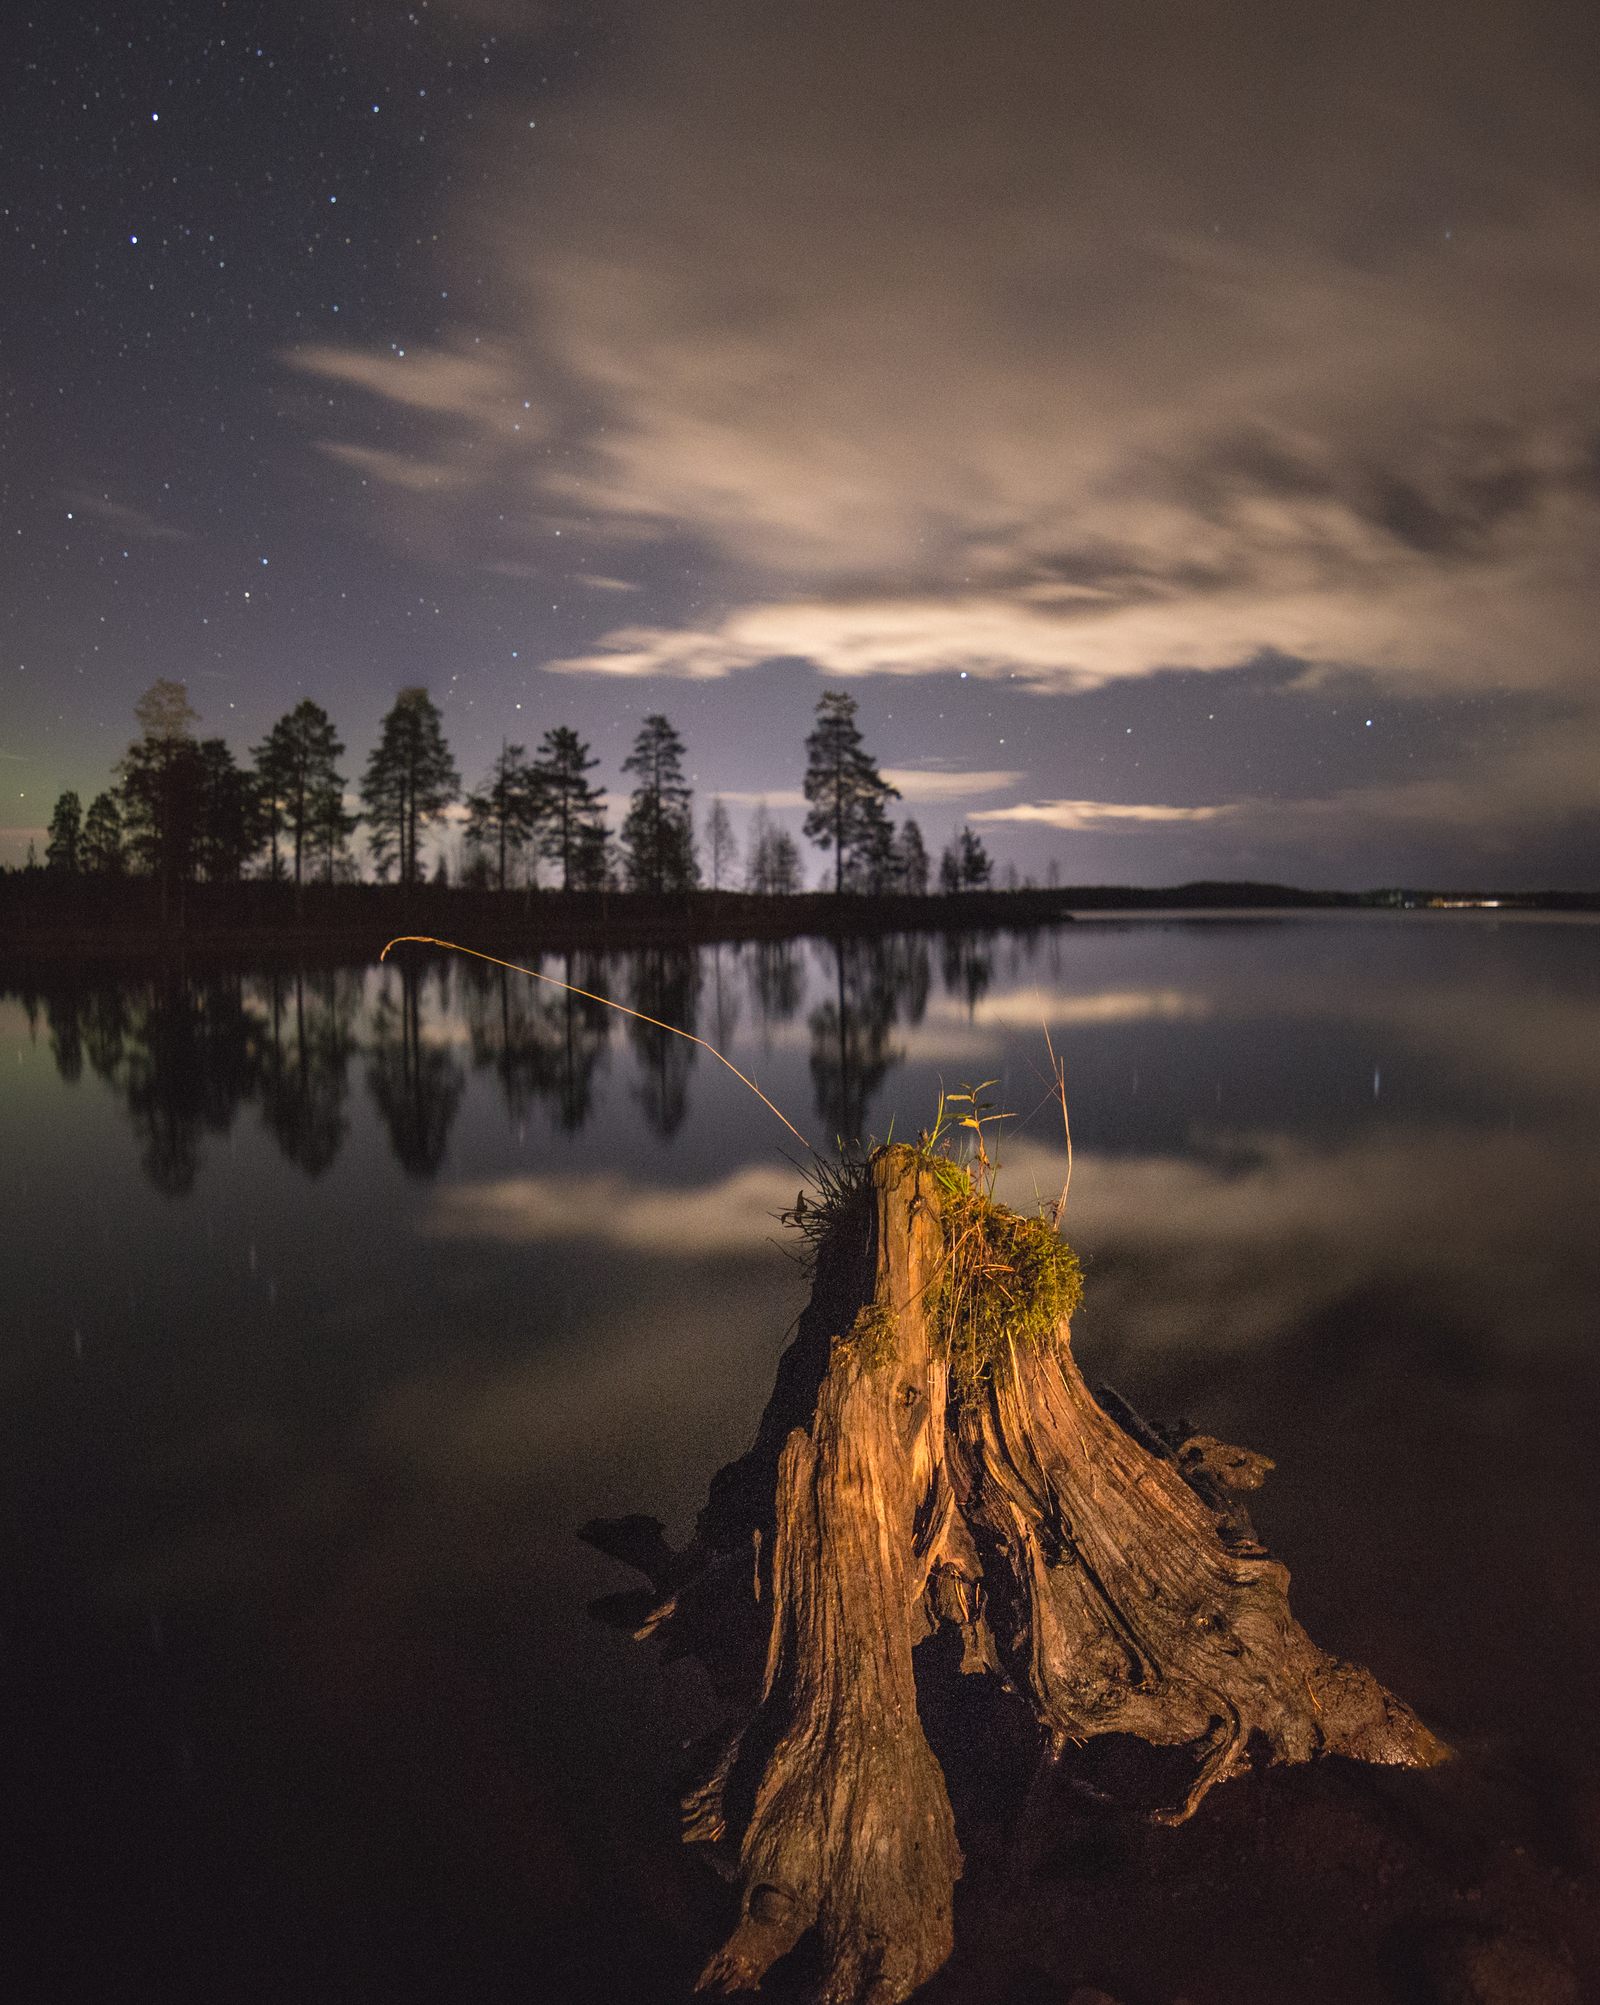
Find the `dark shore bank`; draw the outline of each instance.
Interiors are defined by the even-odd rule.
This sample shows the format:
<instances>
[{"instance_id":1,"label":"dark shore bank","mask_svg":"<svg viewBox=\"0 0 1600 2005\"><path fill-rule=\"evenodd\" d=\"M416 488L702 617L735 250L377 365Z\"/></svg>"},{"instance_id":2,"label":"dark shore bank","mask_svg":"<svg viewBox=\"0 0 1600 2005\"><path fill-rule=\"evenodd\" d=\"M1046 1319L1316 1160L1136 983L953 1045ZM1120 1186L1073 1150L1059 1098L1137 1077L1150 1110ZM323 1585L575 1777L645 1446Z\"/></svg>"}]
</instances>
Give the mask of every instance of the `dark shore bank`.
<instances>
[{"instance_id":1,"label":"dark shore bank","mask_svg":"<svg viewBox=\"0 0 1600 2005\"><path fill-rule=\"evenodd\" d=\"M658 897L628 892L482 891L424 884L408 892L391 885L192 884L170 891L164 913L159 885L151 879L58 878L38 869L0 873L0 968L59 961L141 961L179 954L260 964L346 965L375 959L387 941L404 934L427 935L501 953L864 937L910 932L1027 931L1084 915L1120 912L1254 912L1454 906L1553 911L1600 910L1597 893L1402 890L1316 891L1249 881L1195 882L1172 887L1084 886L977 891L917 897L811 893L780 897L707 890Z\"/></svg>"}]
</instances>

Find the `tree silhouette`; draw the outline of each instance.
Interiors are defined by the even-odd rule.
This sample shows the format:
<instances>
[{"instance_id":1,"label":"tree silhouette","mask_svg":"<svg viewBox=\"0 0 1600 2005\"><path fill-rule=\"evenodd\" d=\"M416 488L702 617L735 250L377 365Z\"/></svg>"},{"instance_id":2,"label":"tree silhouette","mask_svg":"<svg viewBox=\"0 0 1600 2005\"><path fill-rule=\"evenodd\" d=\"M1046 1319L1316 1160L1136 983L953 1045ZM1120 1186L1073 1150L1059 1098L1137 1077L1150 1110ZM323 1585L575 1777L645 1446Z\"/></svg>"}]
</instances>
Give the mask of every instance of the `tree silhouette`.
<instances>
[{"instance_id":1,"label":"tree silhouette","mask_svg":"<svg viewBox=\"0 0 1600 2005\"><path fill-rule=\"evenodd\" d=\"M459 775L443 735L441 715L423 687L404 688L382 722L380 739L369 757L361 792L370 831L370 846L380 880L398 863L401 886L410 889L419 881L418 844L428 821L437 819L459 794Z\"/></svg>"},{"instance_id":2,"label":"tree silhouette","mask_svg":"<svg viewBox=\"0 0 1600 2005\"><path fill-rule=\"evenodd\" d=\"M450 1132L466 1082L462 1069L449 1049L422 1041L420 1023L420 992L424 969L410 960L400 968L401 995L397 1008L387 984L375 1010L366 1085L390 1135L391 1147L409 1176L431 1179L442 1164Z\"/></svg>"},{"instance_id":3,"label":"tree silhouette","mask_svg":"<svg viewBox=\"0 0 1600 2005\"><path fill-rule=\"evenodd\" d=\"M753 944L749 949L748 973L750 986L765 1035L773 1026L791 1021L798 1011L805 989L805 965L802 950L795 941Z\"/></svg>"},{"instance_id":4,"label":"tree silhouette","mask_svg":"<svg viewBox=\"0 0 1600 2005\"><path fill-rule=\"evenodd\" d=\"M504 892L508 885L508 871L534 833L537 807L536 784L523 746L504 743L481 787L467 796L468 819L465 831L467 842L476 850L493 854L497 888Z\"/></svg>"},{"instance_id":5,"label":"tree silhouette","mask_svg":"<svg viewBox=\"0 0 1600 2005\"><path fill-rule=\"evenodd\" d=\"M930 871L930 862L918 821L908 818L902 825L897 845L897 866L900 890L910 895L921 896L927 893Z\"/></svg>"},{"instance_id":6,"label":"tree silhouette","mask_svg":"<svg viewBox=\"0 0 1600 2005\"><path fill-rule=\"evenodd\" d=\"M926 949L917 941L908 961L896 953L896 941L886 940L832 942L836 965L836 995L810 1014L811 1068L817 1109L826 1133L847 1146L863 1139L870 1103L892 1067L905 1056L890 1043L902 996L919 987L917 953L921 955L920 984L913 1020L920 1018L927 991Z\"/></svg>"},{"instance_id":7,"label":"tree silhouette","mask_svg":"<svg viewBox=\"0 0 1600 2005\"><path fill-rule=\"evenodd\" d=\"M569 953L560 963L566 988L553 991L510 976L505 969L468 976L467 1010L474 1066L494 1070L512 1118L522 1120L532 1100L544 1101L554 1123L567 1133L577 1133L592 1112L594 1075L608 1054L612 1012L592 997L606 994L605 965L596 957L579 962ZM571 993L574 988L588 991L587 997Z\"/></svg>"},{"instance_id":8,"label":"tree silhouette","mask_svg":"<svg viewBox=\"0 0 1600 2005\"><path fill-rule=\"evenodd\" d=\"M246 863L261 846L258 798L253 776L239 768L223 738L210 738L198 746L198 805L193 859L209 882L237 882Z\"/></svg>"},{"instance_id":9,"label":"tree silhouette","mask_svg":"<svg viewBox=\"0 0 1600 2005\"><path fill-rule=\"evenodd\" d=\"M590 747L569 727L555 727L545 733L532 769L539 854L560 865L562 889L602 887L588 881L594 875L594 860L598 843L601 884L604 878L604 790L592 786L584 776L599 762L590 755Z\"/></svg>"},{"instance_id":10,"label":"tree silhouette","mask_svg":"<svg viewBox=\"0 0 1600 2005\"><path fill-rule=\"evenodd\" d=\"M326 711L308 697L278 721L253 755L261 794L266 807L273 847L273 875L277 876L277 831L284 827L293 846L293 875L297 887L302 883L305 851L312 845L330 797L338 800L341 814L344 779L336 770L336 762L345 750Z\"/></svg>"},{"instance_id":11,"label":"tree silhouette","mask_svg":"<svg viewBox=\"0 0 1600 2005\"><path fill-rule=\"evenodd\" d=\"M285 978L274 974L267 986L271 1014L270 1037L261 1071L260 1092L264 1119L284 1156L314 1178L333 1162L347 1133L348 1063L355 1049L354 1018L360 995L360 977L338 972L309 976L297 970L292 981L292 1022L286 1025L291 996Z\"/></svg>"},{"instance_id":12,"label":"tree silhouette","mask_svg":"<svg viewBox=\"0 0 1600 2005\"><path fill-rule=\"evenodd\" d=\"M964 890L980 890L989 887L992 870L991 861L981 840L968 825L964 825L954 836L942 855L940 870L941 888L947 895Z\"/></svg>"},{"instance_id":13,"label":"tree silhouette","mask_svg":"<svg viewBox=\"0 0 1600 2005\"><path fill-rule=\"evenodd\" d=\"M191 726L200 720L188 702L183 682L159 678L134 705L142 733L119 762L126 843L138 865L159 879L161 919L166 922L172 885L183 885L191 871L202 796L202 767Z\"/></svg>"},{"instance_id":14,"label":"tree silhouette","mask_svg":"<svg viewBox=\"0 0 1600 2005\"><path fill-rule=\"evenodd\" d=\"M802 833L822 847L835 849L837 893L845 888L846 859L858 851L870 856L881 846L884 828L883 805L889 799L899 799L898 791L884 780L873 761L866 755L855 721L856 701L845 693L825 692L816 706L818 721L808 738L804 795L809 807Z\"/></svg>"},{"instance_id":15,"label":"tree silhouette","mask_svg":"<svg viewBox=\"0 0 1600 2005\"><path fill-rule=\"evenodd\" d=\"M82 863L86 870L103 875L119 875L124 865L123 823L115 794L103 790L92 801L84 821L82 837Z\"/></svg>"},{"instance_id":16,"label":"tree silhouette","mask_svg":"<svg viewBox=\"0 0 1600 2005\"><path fill-rule=\"evenodd\" d=\"M67 790L59 798L51 817L46 855L46 868L58 874L76 875L82 867L82 816L80 799L76 791Z\"/></svg>"},{"instance_id":17,"label":"tree silhouette","mask_svg":"<svg viewBox=\"0 0 1600 2005\"><path fill-rule=\"evenodd\" d=\"M687 1079L696 1057L696 1046L663 1025L696 1034L698 1000L702 977L700 955L693 949L655 947L629 955L629 1001L632 1008L656 1022L629 1021L629 1037L639 1058L643 1079L635 1094L651 1127L666 1140L674 1134L687 1114Z\"/></svg>"},{"instance_id":18,"label":"tree silhouette","mask_svg":"<svg viewBox=\"0 0 1600 2005\"><path fill-rule=\"evenodd\" d=\"M692 889L699 879L690 814L692 791L683 778L682 766L685 750L681 738L665 716L656 713L645 719L622 769L639 777L621 834L630 889L656 894Z\"/></svg>"},{"instance_id":19,"label":"tree silhouette","mask_svg":"<svg viewBox=\"0 0 1600 2005\"><path fill-rule=\"evenodd\" d=\"M231 974L197 978L170 967L149 983L119 985L116 994L102 997L93 1021L86 1025L84 1042L94 1069L108 1079L126 1105L135 1133L143 1142L142 1161L149 1180L166 1195L181 1196L191 1188L198 1172L203 1134L228 1132L240 1103L255 1090L261 1024L244 1005L241 979Z\"/></svg>"},{"instance_id":20,"label":"tree silhouette","mask_svg":"<svg viewBox=\"0 0 1600 2005\"><path fill-rule=\"evenodd\" d=\"M793 895L801 889L800 860L797 846L788 831L772 825L764 805L758 805L752 824L747 862L746 889L760 895Z\"/></svg>"},{"instance_id":21,"label":"tree silhouette","mask_svg":"<svg viewBox=\"0 0 1600 2005\"><path fill-rule=\"evenodd\" d=\"M720 889L723 877L732 875L737 865L737 850L730 819L723 801L719 798L713 800L707 822L707 843L710 853L713 889Z\"/></svg>"}]
</instances>

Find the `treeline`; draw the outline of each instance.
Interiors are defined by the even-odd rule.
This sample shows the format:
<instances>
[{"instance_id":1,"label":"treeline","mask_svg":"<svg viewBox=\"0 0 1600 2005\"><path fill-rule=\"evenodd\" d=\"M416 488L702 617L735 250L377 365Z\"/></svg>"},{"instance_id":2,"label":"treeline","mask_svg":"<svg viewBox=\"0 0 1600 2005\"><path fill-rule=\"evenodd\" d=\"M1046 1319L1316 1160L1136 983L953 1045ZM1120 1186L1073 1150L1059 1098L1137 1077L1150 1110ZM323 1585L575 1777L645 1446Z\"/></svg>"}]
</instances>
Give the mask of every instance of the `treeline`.
<instances>
[{"instance_id":1,"label":"treeline","mask_svg":"<svg viewBox=\"0 0 1600 2005\"><path fill-rule=\"evenodd\" d=\"M411 889L421 881L425 835L459 802L465 805L461 883L501 891L533 883L543 860L564 892L622 890L659 895L710 885L774 897L804 889L800 853L793 837L757 808L742 866L726 804L714 798L704 825L704 872L681 736L664 715L646 717L622 768L635 782L618 831L608 826L606 792L587 777L598 762L574 729L553 726L531 757L523 745L506 743L477 788L464 793L439 710L422 687L403 689L383 721L358 789L360 812L347 809L342 743L327 712L308 698L282 717L241 767L222 737L196 739L197 717L182 682L161 679L134 706L140 732L116 767L116 782L84 808L75 790L61 794L51 817L44 867L57 877L140 875L158 882L163 922L188 885L261 876L294 884L356 882L362 875L351 841L361 827L373 876ZM900 797L862 745L854 698L832 692L822 696L806 747L804 836L832 854L834 890L921 896L929 890L930 861L918 822L891 823L885 804ZM942 855L938 881L945 892L988 889L993 869L980 838L964 827ZM434 881L449 879L442 857Z\"/></svg>"}]
</instances>

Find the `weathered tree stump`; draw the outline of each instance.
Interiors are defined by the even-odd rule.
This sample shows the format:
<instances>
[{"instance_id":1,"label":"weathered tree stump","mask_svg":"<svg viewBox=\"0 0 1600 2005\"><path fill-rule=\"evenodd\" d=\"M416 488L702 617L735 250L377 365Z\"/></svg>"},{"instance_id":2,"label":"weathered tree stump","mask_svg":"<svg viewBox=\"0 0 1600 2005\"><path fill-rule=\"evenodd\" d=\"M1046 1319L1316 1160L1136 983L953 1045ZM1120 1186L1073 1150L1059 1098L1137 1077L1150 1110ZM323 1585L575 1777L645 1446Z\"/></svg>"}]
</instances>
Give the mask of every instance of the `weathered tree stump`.
<instances>
[{"instance_id":1,"label":"weathered tree stump","mask_svg":"<svg viewBox=\"0 0 1600 2005\"><path fill-rule=\"evenodd\" d=\"M1005 1212L949 1159L899 1145L822 1180L820 1202L795 1208L814 1255L814 1289L750 1452L716 1477L690 1546L675 1555L648 1518L589 1525L584 1535L651 1576L654 1606L624 1595L596 1609L703 1661L731 1720L685 1803L685 1840L736 1855L742 1918L700 1978L705 1991L747 1990L810 1929L819 1931L824 2001L902 2000L944 1962L953 1947L953 1887L962 1863L943 1775L919 1722L912 1649L940 1623L960 1629L963 1671L994 1675L1031 1707L1044 1733L1045 1771L1068 1742L1113 1732L1192 1752L1193 1766L1177 1799L1154 1814L1175 1823L1247 1757L1300 1762L1324 1753L1416 1766L1447 1758L1445 1747L1365 1670L1319 1651L1289 1615L1287 1570L1258 1545L1237 1493L1258 1486L1270 1462L1202 1436L1169 1445L1112 1395L1092 1396L1070 1355L1068 1315L1078 1298L1076 1262L1047 1222Z\"/></svg>"}]
</instances>

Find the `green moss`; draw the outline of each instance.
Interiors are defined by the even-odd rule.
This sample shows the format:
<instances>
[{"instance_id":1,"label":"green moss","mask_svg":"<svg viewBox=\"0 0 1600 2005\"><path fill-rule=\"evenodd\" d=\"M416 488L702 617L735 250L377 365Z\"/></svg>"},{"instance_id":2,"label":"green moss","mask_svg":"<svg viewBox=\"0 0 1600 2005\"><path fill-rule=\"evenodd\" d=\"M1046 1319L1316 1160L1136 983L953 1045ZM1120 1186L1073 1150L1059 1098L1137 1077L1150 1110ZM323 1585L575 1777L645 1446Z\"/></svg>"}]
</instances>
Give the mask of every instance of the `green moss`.
<instances>
[{"instance_id":1,"label":"green moss","mask_svg":"<svg viewBox=\"0 0 1600 2005\"><path fill-rule=\"evenodd\" d=\"M850 1330L834 1339L834 1350L857 1360L863 1369L873 1370L894 1362L896 1355L896 1323L892 1309L886 1304L874 1300L859 1310Z\"/></svg>"},{"instance_id":2,"label":"green moss","mask_svg":"<svg viewBox=\"0 0 1600 2005\"><path fill-rule=\"evenodd\" d=\"M1038 1348L1053 1340L1061 1322L1083 1299L1078 1258L1046 1219L1024 1217L993 1201L946 1159L934 1159L933 1167L942 1200L940 1220L944 1255L930 1311L934 1345L947 1358L952 1396L962 1404L975 1398L1004 1362L1011 1346Z\"/></svg>"}]
</instances>

